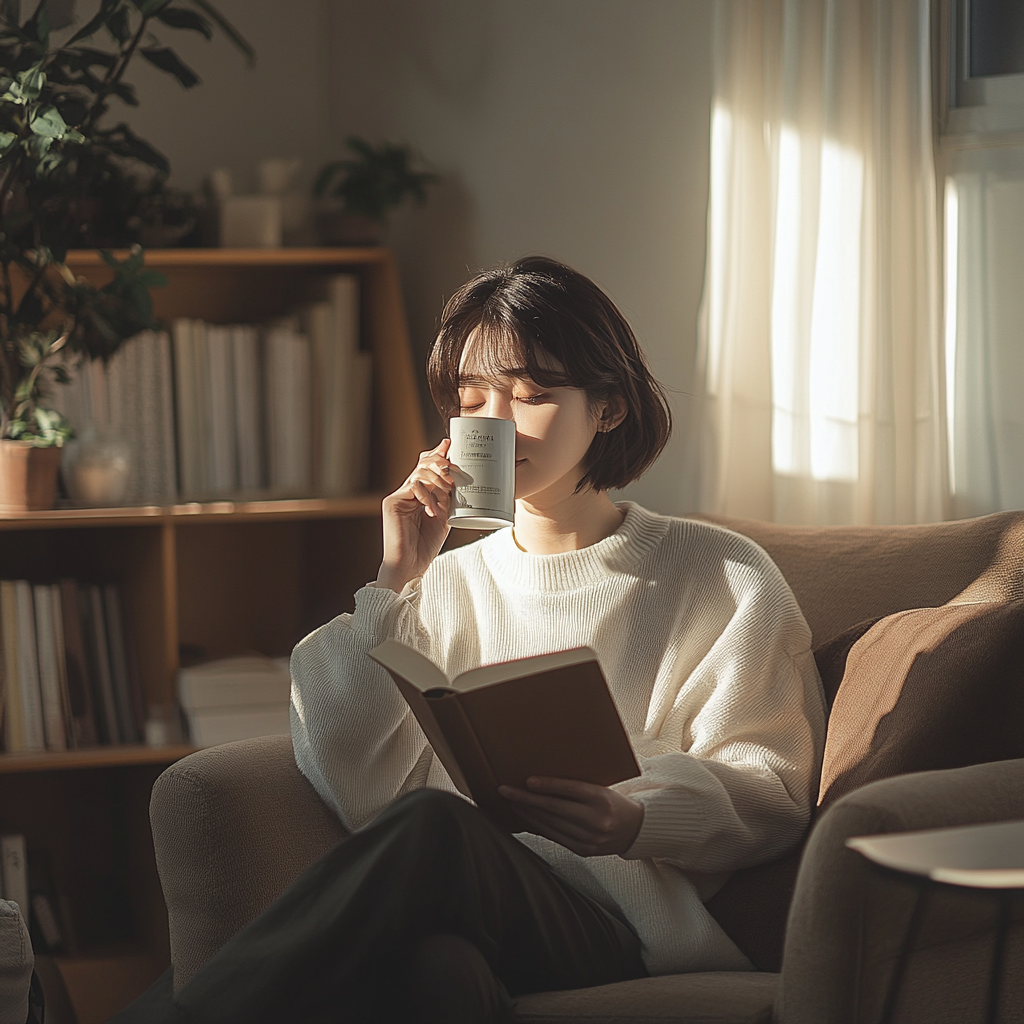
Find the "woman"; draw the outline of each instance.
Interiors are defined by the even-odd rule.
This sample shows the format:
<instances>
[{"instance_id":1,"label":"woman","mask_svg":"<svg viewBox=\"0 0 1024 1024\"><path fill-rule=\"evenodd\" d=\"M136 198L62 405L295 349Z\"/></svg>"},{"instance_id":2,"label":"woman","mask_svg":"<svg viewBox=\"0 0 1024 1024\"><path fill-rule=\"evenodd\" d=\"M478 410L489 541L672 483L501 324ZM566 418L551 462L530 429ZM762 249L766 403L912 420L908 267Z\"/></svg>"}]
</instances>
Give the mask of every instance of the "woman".
<instances>
[{"instance_id":1,"label":"woman","mask_svg":"<svg viewBox=\"0 0 1024 1024\"><path fill-rule=\"evenodd\" d=\"M671 431L667 405L622 314L590 280L551 259L532 257L473 278L447 304L427 368L433 396L441 413L511 418L516 424L516 525L440 555L453 485L447 439L421 457L404 483L383 502L384 556L377 579L357 593L354 613L340 616L305 638L293 653L293 737L298 766L354 835L319 862L205 968L178 998L199 1019L242 1020L256 1009L292 1020L504 1020L515 995L678 971L751 969L702 905L735 869L779 856L798 842L808 820L824 737L823 703L806 624L786 583L764 552L747 539L711 525L661 516L607 494L638 478L659 455ZM390 637L418 647L451 676L482 664L585 645L596 649L643 774L607 789L575 780L531 778L528 790L502 790L525 824L517 837L502 833L456 791L386 672L366 656L371 647Z\"/></svg>"}]
</instances>

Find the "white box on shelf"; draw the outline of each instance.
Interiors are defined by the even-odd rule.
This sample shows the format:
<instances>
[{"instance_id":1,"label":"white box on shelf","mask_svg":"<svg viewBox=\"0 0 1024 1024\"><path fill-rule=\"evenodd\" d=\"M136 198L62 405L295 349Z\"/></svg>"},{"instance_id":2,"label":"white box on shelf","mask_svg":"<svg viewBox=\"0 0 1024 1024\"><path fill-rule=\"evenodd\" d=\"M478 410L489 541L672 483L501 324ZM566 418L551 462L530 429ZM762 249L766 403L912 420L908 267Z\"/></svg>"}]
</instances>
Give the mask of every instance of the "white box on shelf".
<instances>
[{"instance_id":1,"label":"white box on shelf","mask_svg":"<svg viewBox=\"0 0 1024 1024\"><path fill-rule=\"evenodd\" d=\"M251 196L228 196L220 204L220 245L227 248L276 248L282 246L282 211L280 198L276 196L255 195Z\"/></svg>"}]
</instances>

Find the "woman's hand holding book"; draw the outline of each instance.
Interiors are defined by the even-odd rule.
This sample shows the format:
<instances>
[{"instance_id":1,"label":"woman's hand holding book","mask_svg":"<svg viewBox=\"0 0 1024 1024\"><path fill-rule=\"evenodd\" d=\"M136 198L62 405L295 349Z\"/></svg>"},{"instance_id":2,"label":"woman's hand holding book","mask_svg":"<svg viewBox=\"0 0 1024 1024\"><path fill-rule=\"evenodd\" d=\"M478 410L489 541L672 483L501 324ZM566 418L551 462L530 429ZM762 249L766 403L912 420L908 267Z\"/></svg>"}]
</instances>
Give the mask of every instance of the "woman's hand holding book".
<instances>
[{"instance_id":1,"label":"woman's hand holding book","mask_svg":"<svg viewBox=\"0 0 1024 1024\"><path fill-rule=\"evenodd\" d=\"M527 780L529 791L507 786L499 786L499 793L513 804L517 813L534 833L554 841L583 857L623 854L632 846L640 830L644 816L644 806L613 789L580 781L554 778L532 777Z\"/></svg>"}]
</instances>

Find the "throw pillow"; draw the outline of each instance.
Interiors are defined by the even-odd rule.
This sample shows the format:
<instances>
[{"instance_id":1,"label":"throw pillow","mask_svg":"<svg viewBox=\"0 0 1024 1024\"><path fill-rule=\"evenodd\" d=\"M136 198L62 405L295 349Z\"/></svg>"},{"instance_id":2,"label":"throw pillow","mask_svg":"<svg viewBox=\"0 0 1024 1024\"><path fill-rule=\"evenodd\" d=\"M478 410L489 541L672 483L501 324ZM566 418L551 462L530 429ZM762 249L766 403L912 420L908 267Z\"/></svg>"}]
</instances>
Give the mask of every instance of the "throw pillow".
<instances>
[{"instance_id":1,"label":"throw pillow","mask_svg":"<svg viewBox=\"0 0 1024 1024\"><path fill-rule=\"evenodd\" d=\"M819 813L840 797L869 782L905 773L959 767L1024 756L1024 608L1024 600L1005 603L950 604L935 608L920 608L893 614L875 623L849 650L845 672L831 711L819 796Z\"/></svg>"}]
</instances>

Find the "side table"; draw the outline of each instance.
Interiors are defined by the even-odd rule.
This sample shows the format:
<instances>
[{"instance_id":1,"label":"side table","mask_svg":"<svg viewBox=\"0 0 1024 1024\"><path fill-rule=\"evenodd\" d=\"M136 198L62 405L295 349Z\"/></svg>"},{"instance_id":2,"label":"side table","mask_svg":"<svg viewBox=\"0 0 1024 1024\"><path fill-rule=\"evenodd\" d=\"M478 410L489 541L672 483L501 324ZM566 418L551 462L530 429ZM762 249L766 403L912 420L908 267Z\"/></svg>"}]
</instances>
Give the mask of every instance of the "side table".
<instances>
[{"instance_id":1,"label":"side table","mask_svg":"<svg viewBox=\"0 0 1024 1024\"><path fill-rule=\"evenodd\" d=\"M1012 900L1017 890L1024 889L1024 820L990 824L849 838L845 844L880 866L918 881L918 895L885 1000L881 1022L890 1023L908 960L917 938L929 889L936 885L952 885L992 891L997 899L997 918L986 1008L986 1024L997 1024L1002 982L1005 969L1005 943Z\"/></svg>"}]
</instances>

